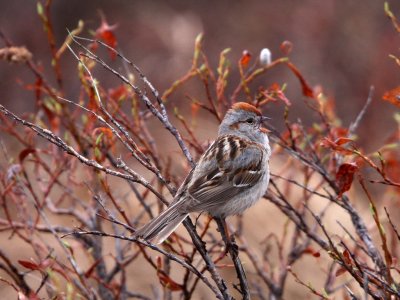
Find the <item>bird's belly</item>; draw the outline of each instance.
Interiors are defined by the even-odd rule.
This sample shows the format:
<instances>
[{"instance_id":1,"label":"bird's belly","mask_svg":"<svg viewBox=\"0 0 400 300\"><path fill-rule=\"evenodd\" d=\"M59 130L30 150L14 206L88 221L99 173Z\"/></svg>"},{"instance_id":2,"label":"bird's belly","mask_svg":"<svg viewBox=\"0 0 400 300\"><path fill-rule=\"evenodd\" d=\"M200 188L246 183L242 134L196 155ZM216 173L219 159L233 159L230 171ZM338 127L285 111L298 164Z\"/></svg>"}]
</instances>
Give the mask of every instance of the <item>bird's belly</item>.
<instances>
[{"instance_id":1,"label":"bird's belly","mask_svg":"<svg viewBox=\"0 0 400 300\"><path fill-rule=\"evenodd\" d=\"M225 204L217 207L213 207L209 212L212 216L222 217L226 217L231 215L235 215L243 213L246 209L250 207L254 204L263 196L267 189L269 180L269 175L267 172L260 181L260 182L248 190L241 193L225 203Z\"/></svg>"}]
</instances>

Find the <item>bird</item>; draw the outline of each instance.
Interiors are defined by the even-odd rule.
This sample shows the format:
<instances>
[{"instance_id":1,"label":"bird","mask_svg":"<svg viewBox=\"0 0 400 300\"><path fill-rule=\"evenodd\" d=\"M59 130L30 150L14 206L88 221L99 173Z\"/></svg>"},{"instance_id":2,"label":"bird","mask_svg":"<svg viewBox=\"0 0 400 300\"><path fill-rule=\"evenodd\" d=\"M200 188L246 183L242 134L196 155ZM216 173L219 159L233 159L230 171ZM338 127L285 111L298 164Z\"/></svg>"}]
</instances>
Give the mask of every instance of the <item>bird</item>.
<instances>
[{"instance_id":1,"label":"bird","mask_svg":"<svg viewBox=\"0 0 400 300\"><path fill-rule=\"evenodd\" d=\"M141 238L156 244L160 244L167 239L184 220L193 212L208 212L212 217L224 219L229 216L240 214L255 203L263 196L267 189L270 177L269 162L271 154L267 130L262 124L270 118L263 116L260 110L251 104L244 102L237 102L227 111L219 127L217 138L202 155L196 164L189 173L179 188L173 200L167 209L138 230L133 234L133 238Z\"/></svg>"}]
</instances>

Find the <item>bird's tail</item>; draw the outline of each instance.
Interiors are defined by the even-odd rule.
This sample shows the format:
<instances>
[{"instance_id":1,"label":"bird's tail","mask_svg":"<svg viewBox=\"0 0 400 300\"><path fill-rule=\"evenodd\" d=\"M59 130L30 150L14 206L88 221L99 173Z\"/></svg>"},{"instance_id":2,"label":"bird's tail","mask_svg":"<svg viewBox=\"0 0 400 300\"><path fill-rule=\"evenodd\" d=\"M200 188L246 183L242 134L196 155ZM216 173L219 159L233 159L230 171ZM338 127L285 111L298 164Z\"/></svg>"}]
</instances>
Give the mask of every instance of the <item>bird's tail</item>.
<instances>
[{"instance_id":1,"label":"bird's tail","mask_svg":"<svg viewBox=\"0 0 400 300\"><path fill-rule=\"evenodd\" d=\"M171 235L174 230L181 224L188 215L188 213L179 212L178 207L180 206L179 202L172 205L158 216L142 227L135 232L134 237L140 237L144 239L149 240L156 244L160 244Z\"/></svg>"}]
</instances>

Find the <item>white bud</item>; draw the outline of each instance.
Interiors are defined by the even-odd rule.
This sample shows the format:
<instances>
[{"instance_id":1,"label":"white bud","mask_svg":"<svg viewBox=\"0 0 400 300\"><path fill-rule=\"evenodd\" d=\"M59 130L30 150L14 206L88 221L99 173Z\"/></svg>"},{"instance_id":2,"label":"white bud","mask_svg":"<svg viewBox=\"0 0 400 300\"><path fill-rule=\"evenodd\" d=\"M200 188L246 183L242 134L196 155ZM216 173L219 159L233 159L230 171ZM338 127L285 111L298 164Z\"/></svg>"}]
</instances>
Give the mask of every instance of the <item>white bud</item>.
<instances>
[{"instance_id":1,"label":"white bud","mask_svg":"<svg viewBox=\"0 0 400 300\"><path fill-rule=\"evenodd\" d=\"M270 64L271 62L271 51L267 48L263 48L260 53L260 63L262 66L266 66Z\"/></svg>"}]
</instances>

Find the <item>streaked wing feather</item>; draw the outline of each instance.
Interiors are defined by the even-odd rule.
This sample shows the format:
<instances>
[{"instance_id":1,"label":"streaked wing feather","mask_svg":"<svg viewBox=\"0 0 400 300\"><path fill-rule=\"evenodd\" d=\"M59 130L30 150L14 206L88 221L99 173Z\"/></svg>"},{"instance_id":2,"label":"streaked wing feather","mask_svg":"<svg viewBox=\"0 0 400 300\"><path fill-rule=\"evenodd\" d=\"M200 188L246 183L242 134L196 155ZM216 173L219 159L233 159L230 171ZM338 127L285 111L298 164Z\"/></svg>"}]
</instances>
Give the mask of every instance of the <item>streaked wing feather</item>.
<instances>
[{"instance_id":1,"label":"streaked wing feather","mask_svg":"<svg viewBox=\"0 0 400 300\"><path fill-rule=\"evenodd\" d=\"M250 143L236 142L240 147L235 148L235 155L233 156L228 154L224 156L218 152L224 142L219 139L210 148L205 155L214 155L203 160L209 161L209 165L215 168L205 168L204 172L200 173L195 171L193 180L188 191L187 205L185 207L187 211L194 211L209 210L221 203L228 201L239 193L254 186L259 180L265 171L261 169L263 157L263 152L258 145ZM233 144L231 140L226 139L225 143L229 142ZM237 136L235 139L240 140Z\"/></svg>"}]
</instances>

